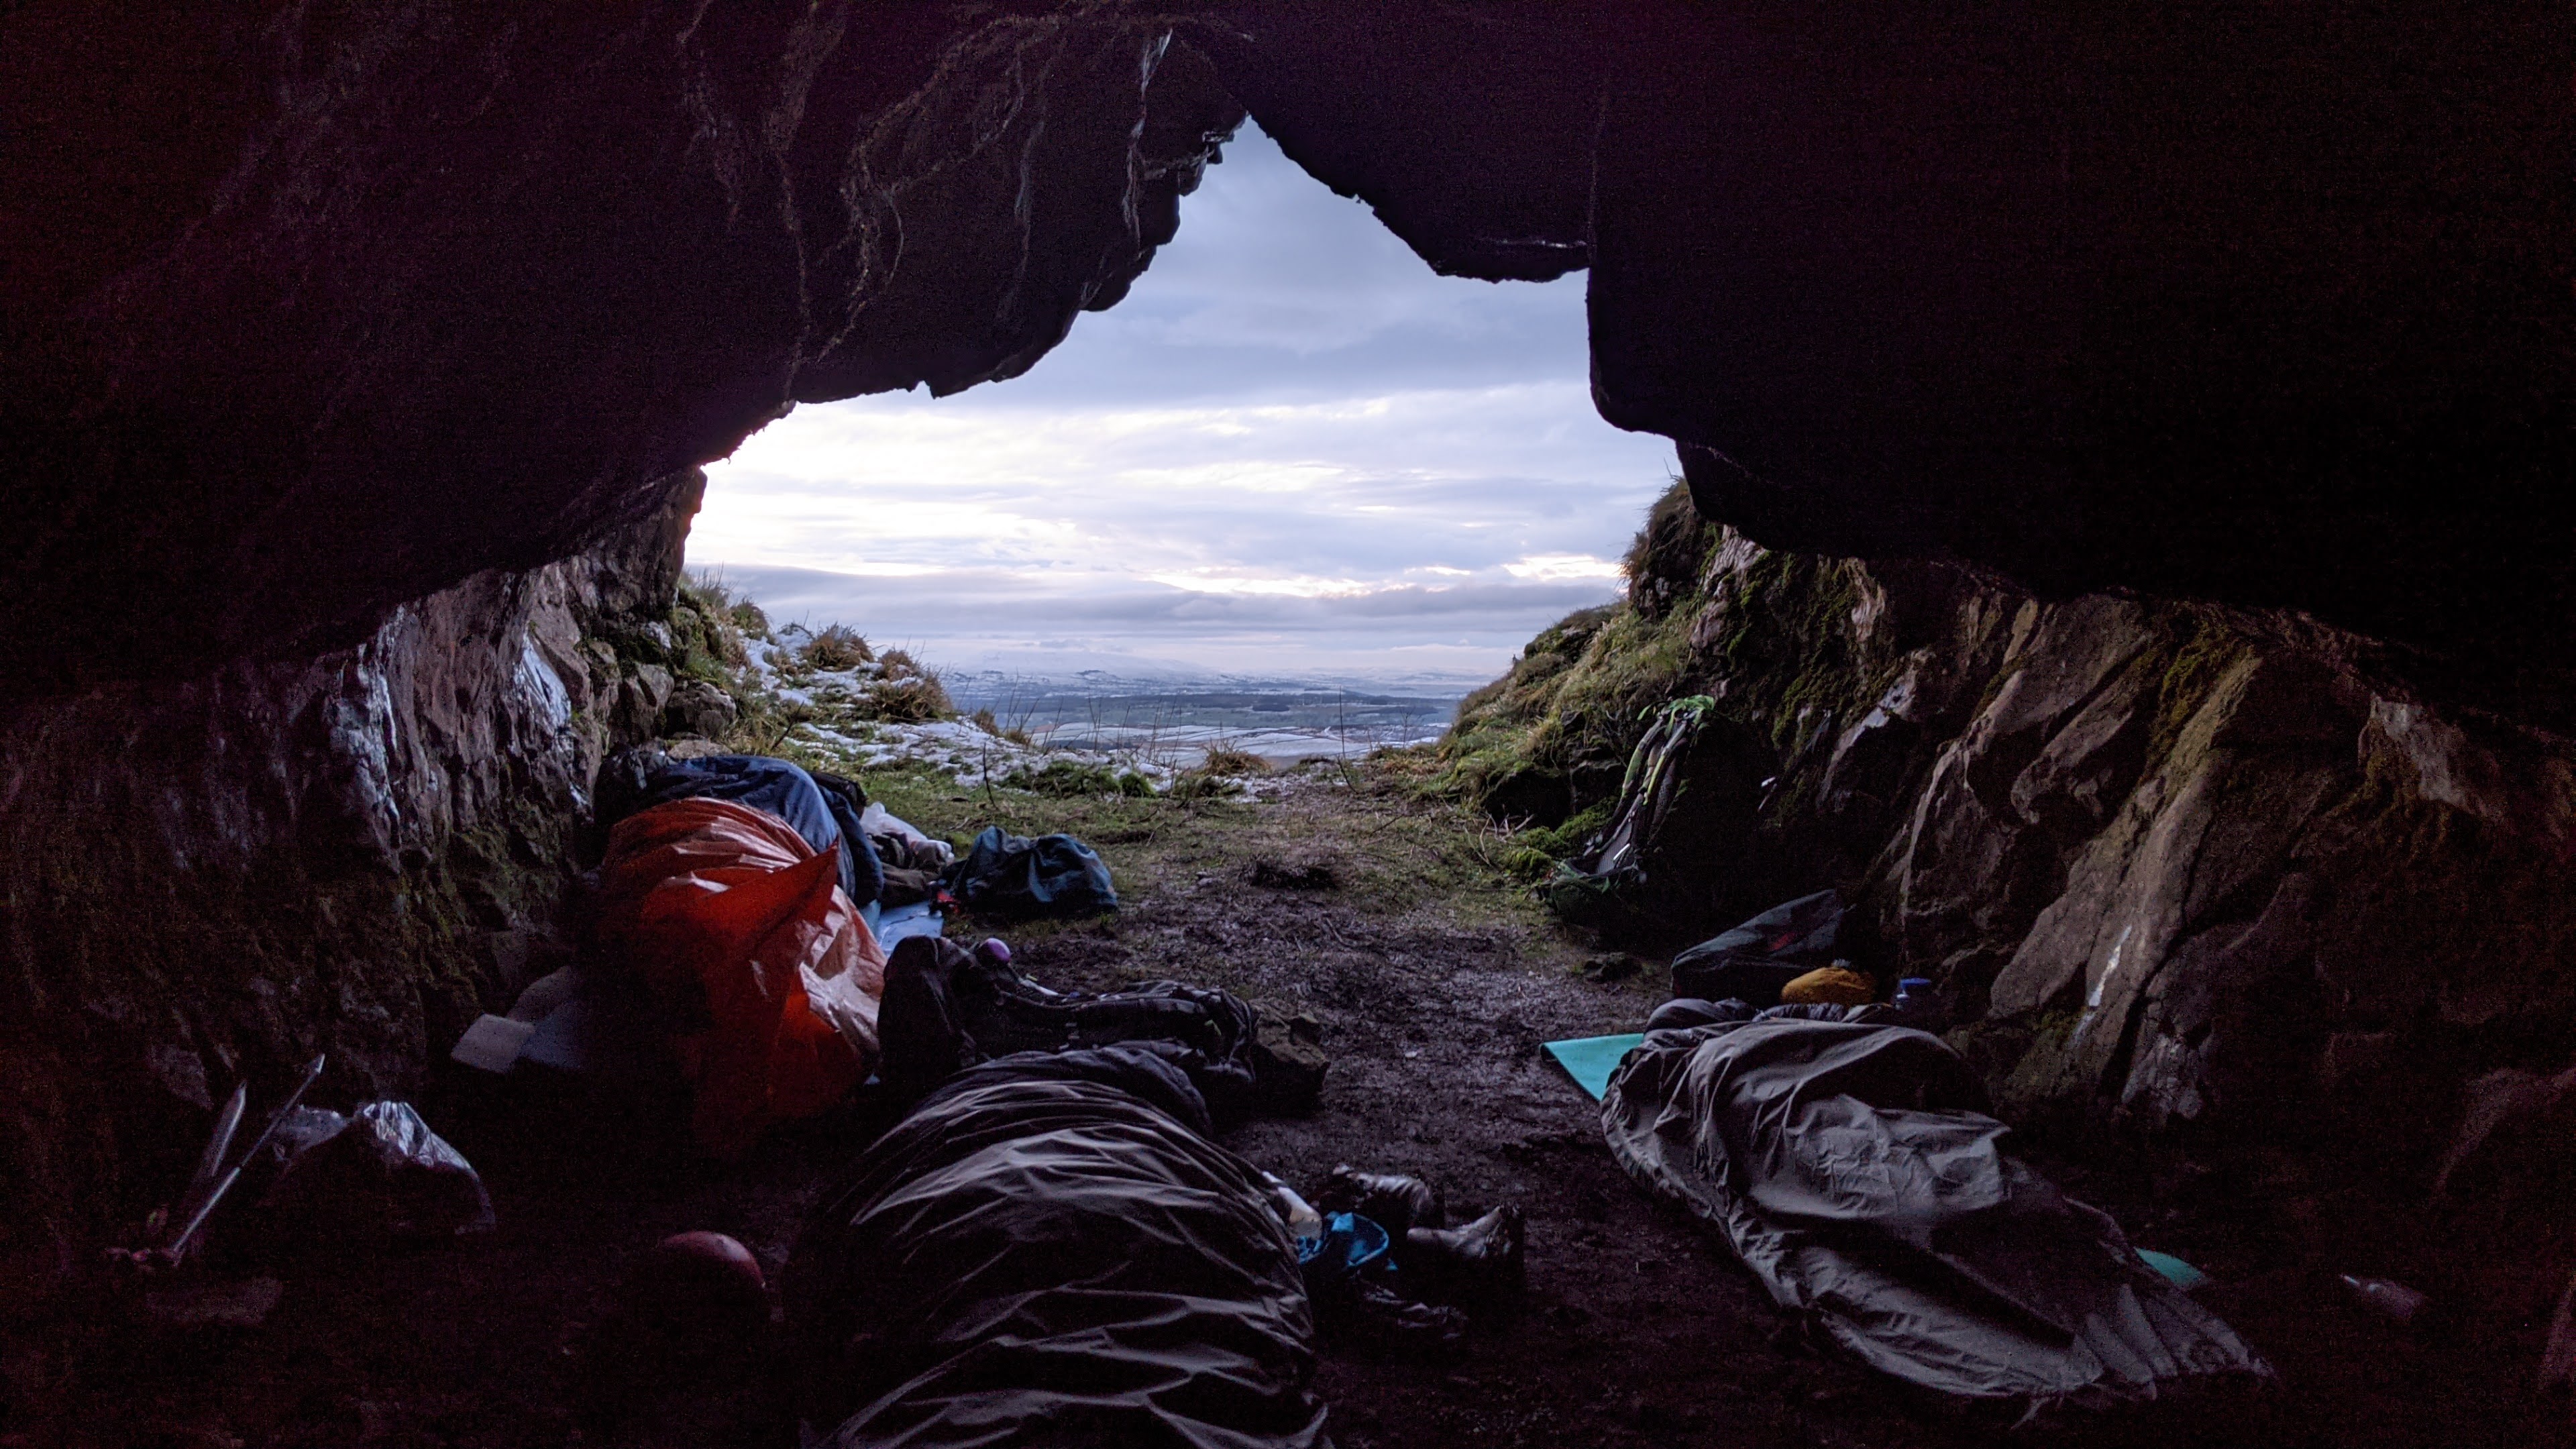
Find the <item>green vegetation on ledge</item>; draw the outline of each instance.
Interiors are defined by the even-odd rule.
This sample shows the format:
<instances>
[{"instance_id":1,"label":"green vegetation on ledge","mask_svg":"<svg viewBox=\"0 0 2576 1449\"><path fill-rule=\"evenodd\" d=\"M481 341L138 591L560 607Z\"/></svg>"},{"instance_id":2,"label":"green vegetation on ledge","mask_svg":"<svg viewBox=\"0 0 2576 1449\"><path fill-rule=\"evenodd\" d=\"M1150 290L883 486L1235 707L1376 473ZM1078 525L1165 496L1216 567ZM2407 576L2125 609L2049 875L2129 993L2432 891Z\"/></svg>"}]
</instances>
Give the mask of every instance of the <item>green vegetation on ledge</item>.
<instances>
[{"instance_id":1,"label":"green vegetation on ledge","mask_svg":"<svg viewBox=\"0 0 2576 1449\"><path fill-rule=\"evenodd\" d=\"M1621 602L1572 613L1534 638L1505 677L1467 697L1450 734L1437 746L1424 789L1472 804L1511 828L1520 863L1531 872L1574 855L1609 819L1628 761L1658 708L1680 696L1710 694L1718 714L1748 729L1776 757L1783 784L1773 819L1788 819L1815 786L1839 730L1866 711L1895 675L1896 661L1874 657L1857 622L1871 586L1859 563L1769 550L1700 518L1678 481L1652 507L1622 564L1628 588Z\"/></svg>"},{"instance_id":2,"label":"green vegetation on ledge","mask_svg":"<svg viewBox=\"0 0 2576 1449\"><path fill-rule=\"evenodd\" d=\"M1605 814L1649 711L1676 694L1691 692L1692 627L1705 602L1703 574L1721 531L1699 521L1678 481L1656 503L1623 565L1630 584L1627 600L1573 613L1534 638L1505 677L1465 698L1452 731L1435 749L1441 767L1428 783L1441 794L1469 801L1500 819L1556 828L1558 835L1532 847L1556 856L1581 845L1574 822Z\"/></svg>"}]
</instances>

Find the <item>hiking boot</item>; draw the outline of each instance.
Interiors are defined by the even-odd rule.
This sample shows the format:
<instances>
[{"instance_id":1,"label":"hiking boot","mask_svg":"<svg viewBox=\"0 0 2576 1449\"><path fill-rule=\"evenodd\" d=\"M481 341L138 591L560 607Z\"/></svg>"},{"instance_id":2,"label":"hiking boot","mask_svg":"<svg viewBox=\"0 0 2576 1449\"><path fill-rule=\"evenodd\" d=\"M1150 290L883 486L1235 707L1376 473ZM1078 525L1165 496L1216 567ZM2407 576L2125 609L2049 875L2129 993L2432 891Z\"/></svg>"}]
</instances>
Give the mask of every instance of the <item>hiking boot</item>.
<instances>
[{"instance_id":1,"label":"hiking boot","mask_svg":"<svg viewBox=\"0 0 2576 1449\"><path fill-rule=\"evenodd\" d=\"M1451 1358L1462 1350L1468 1324L1468 1316L1457 1308L1431 1305L1409 1300L1373 1277L1355 1277L1344 1281L1329 1297L1316 1303L1323 1329L1336 1340L1361 1353L1376 1356L1428 1359Z\"/></svg>"},{"instance_id":2,"label":"hiking boot","mask_svg":"<svg viewBox=\"0 0 2576 1449\"><path fill-rule=\"evenodd\" d=\"M1406 1285L1434 1301L1490 1306L1519 1295L1525 1283L1523 1213L1517 1206L1506 1205L1456 1229L1414 1228L1404 1236L1400 1260Z\"/></svg>"},{"instance_id":3,"label":"hiking boot","mask_svg":"<svg viewBox=\"0 0 2576 1449\"><path fill-rule=\"evenodd\" d=\"M1344 1163L1335 1168L1317 1198L1317 1206L1324 1212L1347 1212L1371 1219L1386 1229L1391 1238L1401 1243L1412 1228L1440 1228L1446 1220L1440 1192L1421 1179L1407 1175L1363 1173Z\"/></svg>"}]
</instances>

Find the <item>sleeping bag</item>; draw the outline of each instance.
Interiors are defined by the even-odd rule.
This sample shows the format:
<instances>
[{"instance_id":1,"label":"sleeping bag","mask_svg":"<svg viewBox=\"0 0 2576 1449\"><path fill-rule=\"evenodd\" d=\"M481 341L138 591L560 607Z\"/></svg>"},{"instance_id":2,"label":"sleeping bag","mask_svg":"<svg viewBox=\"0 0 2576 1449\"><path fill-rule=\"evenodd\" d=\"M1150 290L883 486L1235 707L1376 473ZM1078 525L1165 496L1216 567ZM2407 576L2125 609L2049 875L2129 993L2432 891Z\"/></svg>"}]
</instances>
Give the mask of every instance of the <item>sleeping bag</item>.
<instances>
[{"instance_id":1,"label":"sleeping bag","mask_svg":"<svg viewBox=\"0 0 2576 1449\"><path fill-rule=\"evenodd\" d=\"M877 855L866 844L863 813L869 803L854 783L826 773L810 773L791 761L765 756L732 754L674 758L655 749L623 749L603 764L598 781L598 817L610 828L637 812L684 798L722 799L749 806L786 821L816 854L848 841L839 858L839 885L855 906L878 899L883 882Z\"/></svg>"},{"instance_id":2,"label":"sleeping bag","mask_svg":"<svg viewBox=\"0 0 2576 1449\"><path fill-rule=\"evenodd\" d=\"M781 1285L812 1444L933 1449L1036 1444L1302 1449L1323 1444L1324 1409L1310 1393L1312 1321L1293 1239L1271 1205L1258 1169L1208 1140L1206 1109L1183 1071L1152 1045L1004 1056L961 1072L867 1150L799 1236Z\"/></svg>"},{"instance_id":3,"label":"sleeping bag","mask_svg":"<svg viewBox=\"0 0 2576 1449\"><path fill-rule=\"evenodd\" d=\"M2221 1321L2140 1260L2110 1217L2061 1195L2043 1176L2002 1150L2008 1127L1986 1113L1983 1089L1966 1063L1937 1037L1901 1026L1817 1019L1839 1009L1803 1008L1760 1019L1649 1033L1613 1076L1600 1110L1610 1148L1632 1177L1711 1224L1782 1306L1806 1315L1870 1367L1949 1395L2043 1406L2152 1399L2192 1379L2269 1378L2269 1368Z\"/></svg>"},{"instance_id":4,"label":"sleeping bag","mask_svg":"<svg viewBox=\"0 0 2576 1449\"><path fill-rule=\"evenodd\" d=\"M774 1121L812 1115L842 1099L874 1066L885 957L840 885L840 845L817 852L784 819L718 798L687 798L647 808L616 825L600 873L597 934L604 951L632 965L673 1027L673 1044L695 1091L693 1127L700 1144L722 1155L739 1155Z\"/></svg>"}]
</instances>

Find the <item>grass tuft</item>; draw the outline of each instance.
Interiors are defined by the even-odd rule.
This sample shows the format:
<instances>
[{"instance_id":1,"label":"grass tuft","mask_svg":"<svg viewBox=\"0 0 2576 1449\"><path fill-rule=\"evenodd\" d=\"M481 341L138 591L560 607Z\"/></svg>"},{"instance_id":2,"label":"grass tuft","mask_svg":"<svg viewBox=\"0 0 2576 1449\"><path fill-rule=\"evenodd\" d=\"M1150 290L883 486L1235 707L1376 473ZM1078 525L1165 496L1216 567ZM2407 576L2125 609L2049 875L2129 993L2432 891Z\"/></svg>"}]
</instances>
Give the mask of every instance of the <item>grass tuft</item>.
<instances>
[{"instance_id":1,"label":"grass tuft","mask_svg":"<svg viewBox=\"0 0 2576 1449\"><path fill-rule=\"evenodd\" d=\"M800 662L807 668L828 671L846 670L876 661L876 654L863 636L844 625L835 624L812 636L801 651Z\"/></svg>"},{"instance_id":2,"label":"grass tuft","mask_svg":"<svg viewBox=\"0 0 2576 1449\"><path fill-rule=\"evenodd\" d=\"M852 711L861 718L900 723L919 723L950 717L956 712L953 702L937 673L915 671L901 676L890 673L870 686Z\"/></svg>"}]
</instances>

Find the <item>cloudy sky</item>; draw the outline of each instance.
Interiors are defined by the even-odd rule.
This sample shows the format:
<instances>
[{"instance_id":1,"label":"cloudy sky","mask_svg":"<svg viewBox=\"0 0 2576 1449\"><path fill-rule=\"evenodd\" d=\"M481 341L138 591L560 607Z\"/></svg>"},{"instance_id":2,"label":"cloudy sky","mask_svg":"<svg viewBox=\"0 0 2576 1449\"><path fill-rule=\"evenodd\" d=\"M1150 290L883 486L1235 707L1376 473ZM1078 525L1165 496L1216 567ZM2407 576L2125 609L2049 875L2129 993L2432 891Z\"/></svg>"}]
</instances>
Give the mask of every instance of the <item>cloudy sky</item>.
<instances>
[{"instance_id":1,"label":"cloudy sky","mask_svg":"<svg viewBox=\"0 0 2576 1449\"><path fill-rule=\"evenodd\" d=\"M1545 286L1439 278L1354 201L1333 196L1249 124L1183 208L1180 232L1115 310L1080 318L1069 339L1021 378L938 400L916 391L799 408L713 467L689 560L747 591L779 621L842 622L952 668L1066 675L1080 669L1396 681L1491 678L1539 627L1616 592L1616 560L1671 469L1670 444L1602 423L1587 395L1581 273Z\"/></svg>"}]
</instances>

